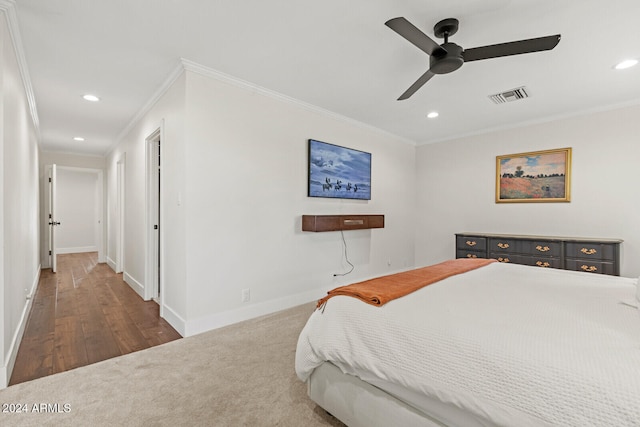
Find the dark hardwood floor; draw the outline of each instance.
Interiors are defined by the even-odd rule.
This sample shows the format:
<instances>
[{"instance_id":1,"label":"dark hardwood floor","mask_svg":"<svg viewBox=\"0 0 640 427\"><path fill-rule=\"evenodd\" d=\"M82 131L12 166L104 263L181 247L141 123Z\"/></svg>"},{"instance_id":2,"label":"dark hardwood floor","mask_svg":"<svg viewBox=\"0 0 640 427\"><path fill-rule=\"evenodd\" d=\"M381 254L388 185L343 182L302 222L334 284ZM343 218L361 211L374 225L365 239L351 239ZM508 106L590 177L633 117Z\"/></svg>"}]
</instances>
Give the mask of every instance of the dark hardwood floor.
<instances>
[{"instance_id":1,"label":"dark hardwood floor","mask_svg":"<svg viewBox=\"0 0 640 427\"><path fill-rule=\"evenodd\" d=\"M51 269L42 270L38 287L17 356L10 383L12 385L79 367L165 343L181 338L179 334L163 319L159 317L159 305L153 301L143 301L122 279L122 274L115 274L107 264L97 264L97 253L58 255L57 273L52 273Z\"/></svg>"}]
</instances>

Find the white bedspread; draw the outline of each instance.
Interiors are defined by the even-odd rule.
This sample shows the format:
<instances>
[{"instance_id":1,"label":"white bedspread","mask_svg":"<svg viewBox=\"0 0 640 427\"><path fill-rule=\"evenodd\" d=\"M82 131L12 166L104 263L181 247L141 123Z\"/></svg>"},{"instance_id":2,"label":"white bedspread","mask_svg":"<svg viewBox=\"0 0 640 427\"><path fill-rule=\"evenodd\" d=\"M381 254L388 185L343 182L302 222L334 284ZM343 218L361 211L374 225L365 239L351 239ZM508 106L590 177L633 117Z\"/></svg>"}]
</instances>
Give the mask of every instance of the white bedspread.
<instances>
[{"instance_id":1,"label":"white bedspread","mask_svg":"<svg viewBox=\"0 0 640 427\"><path fill-rule=\"evenodd\" d=\"M480 425L530 426L640 426L640 310L624 303L635 305L636 279L632 279L498 263L443 280L378 308L350 297L340 296L330 299L323 312L315 311L300 335L296 356L296 373L305 382L313 370L325 361L332 362L345 372L359 377L425 411L421 399L438 399L453 409L472 414Z\"/></svg>"}]
</instances>

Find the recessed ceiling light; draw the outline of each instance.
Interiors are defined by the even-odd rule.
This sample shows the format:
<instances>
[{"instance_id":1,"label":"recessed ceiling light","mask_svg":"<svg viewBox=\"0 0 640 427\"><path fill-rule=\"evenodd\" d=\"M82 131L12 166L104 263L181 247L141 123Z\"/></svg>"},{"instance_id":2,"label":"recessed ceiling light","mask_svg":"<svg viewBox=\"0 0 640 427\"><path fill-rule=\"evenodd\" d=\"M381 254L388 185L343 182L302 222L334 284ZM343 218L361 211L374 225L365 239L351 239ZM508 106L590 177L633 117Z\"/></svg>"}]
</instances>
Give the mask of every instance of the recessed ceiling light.
<instances>
[{"instance_id":1,"label":"recessed ceiling light","mask_svg":"<svg viewBox=\"0 0 640 427\"><path fill-rule=\"evenodd\" d=\"M429 118L435 118L439 116L439 113L435 111L428 113L427 116Z\"/></svg>"},{"instance_id":2,"label":"recessed ceiling light","mask_svg":"<svg viewBox=\"0 0 640 427\"><path fill-rule=\"evenodd\" d=\"M627 59L617 64L614 68L618 70L629 68L638 64L638 60L636 59Z\"/></svg>"},{"instance_id":3,"label":"recessed ceiling light","mask_svg":"<svg viewBox=\"0 0 640 427\"><path fill-rule=\"evenodd\" d=\"M73 139L76 141L85 141L85 138L81 137L74 137Z\"/></svg>"},{"instance_id":4,"label":"recessed ceiling light","mask_svg":"<svg viewBox=\"0 0 640 427\"><path fill-rule=\"evenodd\" d=\"M101 99L96 96L91 94L87 94L83 96L84 99L88 101L95 102L99 101Z\"/></svg>"}]
</instances>

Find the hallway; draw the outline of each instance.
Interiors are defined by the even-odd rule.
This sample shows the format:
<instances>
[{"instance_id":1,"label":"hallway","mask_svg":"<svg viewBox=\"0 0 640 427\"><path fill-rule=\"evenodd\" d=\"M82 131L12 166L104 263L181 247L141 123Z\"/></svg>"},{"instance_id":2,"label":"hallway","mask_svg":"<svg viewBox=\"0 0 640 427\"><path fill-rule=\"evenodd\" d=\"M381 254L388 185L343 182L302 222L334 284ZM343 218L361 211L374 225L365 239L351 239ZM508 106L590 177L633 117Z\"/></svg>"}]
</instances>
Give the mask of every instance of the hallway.
<instances>
[{"instance_id":1,"label":"hallway","mask_svg":"<svg viewBox=\"0 0 640 427\"><path fill-rule=\"evenodd\" d=\"M115 274L108 264L97 264L97 252L58 255L57 274L48 269L42 270L38 287L22 341L20 345L10 383L12 385L94 363L182 338L165 320L159 317L159 306L155 301L143 301L122 279L122 274Z\"/></svg>"}]
</instances>

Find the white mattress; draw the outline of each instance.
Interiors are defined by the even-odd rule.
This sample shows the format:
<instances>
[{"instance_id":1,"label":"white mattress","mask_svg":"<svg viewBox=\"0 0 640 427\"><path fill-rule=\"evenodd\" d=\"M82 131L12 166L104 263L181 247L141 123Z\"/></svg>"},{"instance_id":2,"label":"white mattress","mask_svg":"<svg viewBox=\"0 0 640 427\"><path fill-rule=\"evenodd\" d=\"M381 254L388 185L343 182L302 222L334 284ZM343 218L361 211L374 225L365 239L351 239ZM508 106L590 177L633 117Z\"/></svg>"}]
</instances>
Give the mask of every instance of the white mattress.
<instances>
[{"instance_id":1,"label":"white mattress","mask_svg":"<svg viewBox=\"0 0 640 427\"><path fill-rule=\"evenodd\" d=\"M640 311L634 307L637 280L577 272L495 263L488 266L443 280L378 308L350 297L338 296L330 299L322 312L315 311L300 335L296 356L296 372L304 382L314 369L325 361L330 361L342 370L378 387L447 424L455 423L448 415L457 411L467 414L480 425L640 426ZM433 401L442 402L442 414L433 413Z\"/></svg>"}]
</instances>

